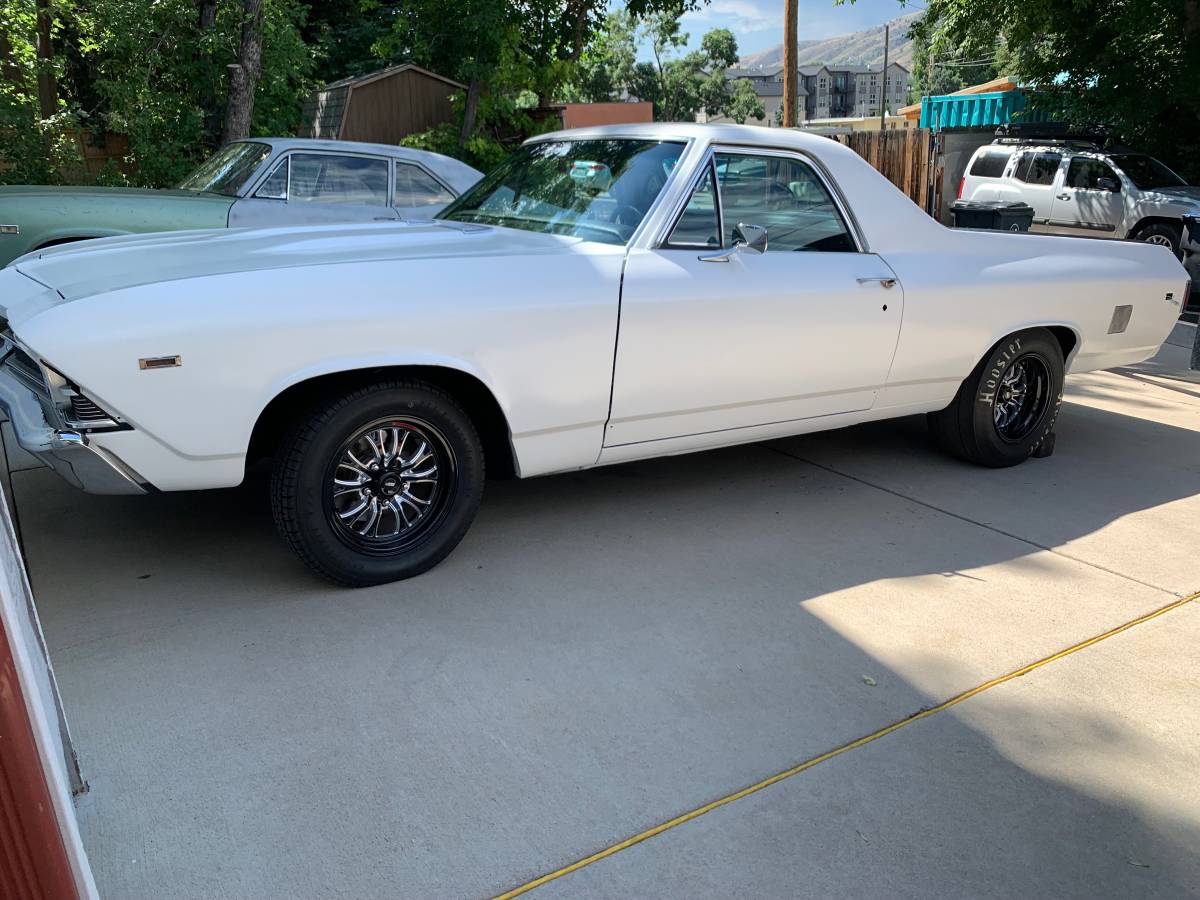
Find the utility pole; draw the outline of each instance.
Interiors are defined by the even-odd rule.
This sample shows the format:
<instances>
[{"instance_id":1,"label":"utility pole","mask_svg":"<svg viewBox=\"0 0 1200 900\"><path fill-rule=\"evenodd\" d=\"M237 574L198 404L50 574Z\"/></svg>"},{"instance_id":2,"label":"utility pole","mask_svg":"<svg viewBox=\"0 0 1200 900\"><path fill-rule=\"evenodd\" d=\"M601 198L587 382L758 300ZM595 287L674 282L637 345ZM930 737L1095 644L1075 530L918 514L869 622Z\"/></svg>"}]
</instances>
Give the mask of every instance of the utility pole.
<instances>
[{"instance_id":1,"label":"utility pole","mask_svg":"<svg viewBox=\"0 0 1200 900\"><path fill-rule=\"evenodd\" d=\"M880 128L881 132L886 132L887 94L887 76L889 61L890 23L885 24L885 47L883 67L881 103L880 112Z\"/></svg>"},{"instance_id":2,"label":"utility pole","mask_svg":"<svg viewBox=\"0 0 1200 900\"><path fill-rule=\"evenodd\" d=\"M783 45L784 50L783 55L784 77L783 86L783 107L782 126L788 129L797 126L798 88L797 42L798 38L798 0L785 0L785 31Z\"/></svg>"}]
</instances>

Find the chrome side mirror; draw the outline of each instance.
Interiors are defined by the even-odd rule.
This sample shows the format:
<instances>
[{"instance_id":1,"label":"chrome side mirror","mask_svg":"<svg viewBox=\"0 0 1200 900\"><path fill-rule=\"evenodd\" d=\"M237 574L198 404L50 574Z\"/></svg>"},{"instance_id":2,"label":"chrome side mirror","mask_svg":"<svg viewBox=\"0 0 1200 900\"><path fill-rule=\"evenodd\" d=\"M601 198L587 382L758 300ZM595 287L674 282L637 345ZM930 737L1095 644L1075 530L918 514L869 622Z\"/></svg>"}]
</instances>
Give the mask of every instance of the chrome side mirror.
<instances>
[{"instance_id":1,"label":"chrome side mirror","mask_svg":"<svg viewBox=\"0 0 1200 900\"><path fill-rule=\"evenodd\" d=\"M768 245L768 235L767 228L751 224L738 223L733 230L735 247L740 246L743 250L756 254L766 253Z\"/></svg>"},{"instance_id":2,"label":"chrome side mirror","mask_svg":"<svg viewBox=\"0 0 1200 900\"><path fill-rule=\"evenodd\" d=\"M698 257L701 261L716 262L728 262L732 257L741 252L750 253L756 255L767 252L768 238L767 229L763 227L744 223L738 223L733 230L734 241L732 246L709 254L703 254Z\"/></svg>"}]
</instances>

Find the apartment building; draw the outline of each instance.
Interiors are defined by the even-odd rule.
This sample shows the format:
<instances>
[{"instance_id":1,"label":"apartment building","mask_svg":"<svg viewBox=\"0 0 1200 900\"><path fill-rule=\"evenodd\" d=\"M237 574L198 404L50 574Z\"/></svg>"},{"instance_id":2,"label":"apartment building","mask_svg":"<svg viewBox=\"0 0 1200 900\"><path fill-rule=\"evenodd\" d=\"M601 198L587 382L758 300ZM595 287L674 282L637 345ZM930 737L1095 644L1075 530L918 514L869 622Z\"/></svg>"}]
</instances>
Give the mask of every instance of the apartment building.
<instances>
[{"instance_id":1,"label":"apartment building","mask_svg":"<svg viewBox=\"0 0 1200 900\"><path fill-rule=\"evenodd\" d=\"M877 116L884 109L894 113L907 104L910 85L910 72L905 66L894 62L889 64L886 74L886 88L882 66L839 64L803 66L799 68L800 120ZM780 66L767 69L729 69L725 76L730 80L741 78L749 80L762 101L765 113L762 120L748 120L748 124L777 125L777 113L782 104L782 85L784 69Z\"/></svg>"}]
</instances>

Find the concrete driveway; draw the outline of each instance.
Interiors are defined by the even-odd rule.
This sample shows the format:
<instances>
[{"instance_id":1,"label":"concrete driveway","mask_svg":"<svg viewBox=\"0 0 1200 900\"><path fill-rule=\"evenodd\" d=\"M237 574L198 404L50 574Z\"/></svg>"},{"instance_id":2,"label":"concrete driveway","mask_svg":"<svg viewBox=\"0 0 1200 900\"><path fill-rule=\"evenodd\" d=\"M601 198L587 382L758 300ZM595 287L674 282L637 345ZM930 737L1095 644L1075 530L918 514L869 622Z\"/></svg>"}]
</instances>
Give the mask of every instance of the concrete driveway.
<instances>
[{"instance_id":1,"label":"concrete driveway","mask_svg":"<svg viewBox=\"0 0 1200 900\"><path fill-rule=\"evenodd\" d=\"M90 792L80 803L82 834L106 898L485 897L516 887L865 736L874 739L539 887L530 896L1182 897L1200 894L1200 601L1186 603L1080 649L1079 643L1149 615L1200 589L1200 386L1179 369L1187 350L1168 347L1154 364L1071 378L1055 456L1003 471L978 470L938 454L919 420L902 420L760 445L489 487L478 522L446 564L411 582L360 591L337 590L311 578L273 533L263 483L207 494L112 498L79 495L42 469L14 471L12 483L35 592ZM1067 649L1073 651L1008 681L999 677ZM880 733L931 707L938 710L889 733ZM982 685L979 693L941 709L938 704Z\"/></svg>"}]
</instances>

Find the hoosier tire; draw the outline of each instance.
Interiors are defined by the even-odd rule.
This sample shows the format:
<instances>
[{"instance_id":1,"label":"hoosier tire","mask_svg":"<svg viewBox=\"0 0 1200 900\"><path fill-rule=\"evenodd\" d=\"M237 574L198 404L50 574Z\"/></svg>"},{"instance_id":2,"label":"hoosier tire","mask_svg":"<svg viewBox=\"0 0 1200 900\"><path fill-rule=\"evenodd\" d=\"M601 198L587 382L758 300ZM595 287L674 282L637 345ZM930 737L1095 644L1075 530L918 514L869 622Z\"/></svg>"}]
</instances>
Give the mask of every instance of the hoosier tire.
<instances>
[{"instance_id":1,"label":"hoosier tire","mask_svg":"<svg viewBox=\"0 0 1200 900\"><path fill-rule=\"evenodd\" d=\"M336 583L353 587L373 585L412 577L430 569L446 557L462 539L478 511L484 483L484 458L480 440L470 418L450 395L434 386L418 381L384 381L320 402L284 436L272 471L271 500L276 526L289 545L314 572Z\"/></svg>"},{"instance_id":2,"label":"hoosier tire","mask_svg":"<svg viewBox=\"0 0 1200 900\"><path fill-rule=\"evenodd\" d=\"M963 383L951 404L945 409L928 415L929 427L939 442L949 453L979 465L996 468L1016 465L1030 457L1052 437L1062 399L1064 380L1064 363L1060 344L1046 329L1030 329L1009 336L993 347Z\"/></svg>"}]
</instances>

